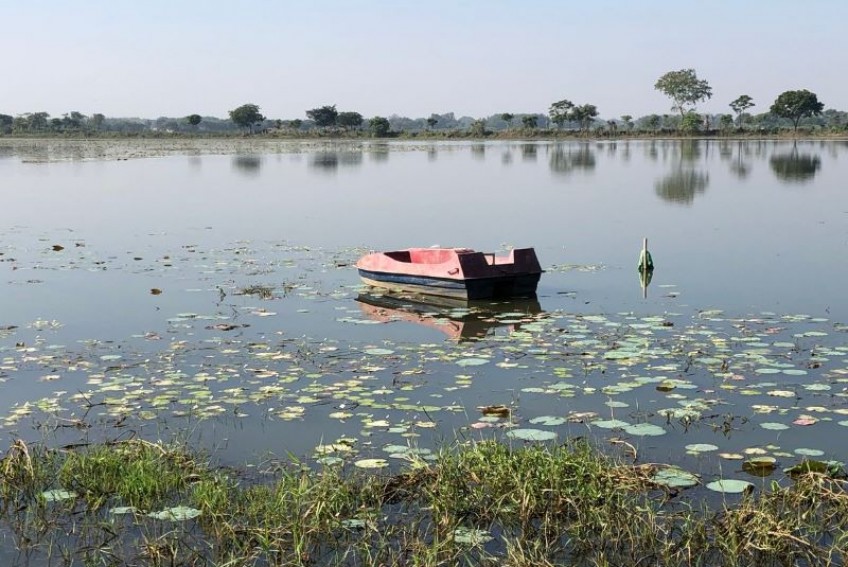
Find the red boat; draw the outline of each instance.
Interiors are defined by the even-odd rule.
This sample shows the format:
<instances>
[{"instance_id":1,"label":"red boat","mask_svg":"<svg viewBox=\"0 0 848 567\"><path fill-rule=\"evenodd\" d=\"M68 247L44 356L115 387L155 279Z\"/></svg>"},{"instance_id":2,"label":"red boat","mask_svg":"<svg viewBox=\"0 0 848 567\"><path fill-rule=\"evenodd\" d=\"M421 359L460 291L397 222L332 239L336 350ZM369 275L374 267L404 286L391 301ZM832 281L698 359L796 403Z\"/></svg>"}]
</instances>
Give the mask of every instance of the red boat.
<instances>
[{"instance_id":1,"label":"red boat","mask_svg":"<svg viewBox=\"0 0 848 567\"><path fill-rule=\"evenodd\" d=\"M368 285L393 291L442 296L470 300L479 299L535 296L537 285L543 272L533 248L514 249L504 256L480 252L465 248L412 248L403 250L367 254L355 264L363 281Z\"/></svg>"}]
</instances>

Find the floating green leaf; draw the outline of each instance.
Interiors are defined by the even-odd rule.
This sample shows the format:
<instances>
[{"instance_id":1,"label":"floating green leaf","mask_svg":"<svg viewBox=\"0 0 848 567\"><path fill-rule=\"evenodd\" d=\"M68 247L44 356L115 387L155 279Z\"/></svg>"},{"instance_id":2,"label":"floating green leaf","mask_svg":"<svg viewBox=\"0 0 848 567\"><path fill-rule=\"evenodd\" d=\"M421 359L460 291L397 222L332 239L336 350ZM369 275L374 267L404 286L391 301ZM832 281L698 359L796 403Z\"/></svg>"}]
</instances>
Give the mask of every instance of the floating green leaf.
<instances>
[{"instance_id":1,"label":"floating green leaf","mask_svg":"<svg viewBox=\"0 0 848 567\"><path fill-rule=\"evenodd\" d=\"M654 474L651 479L654 483L671 488L687 488L699 484L699 480L697 476L692 473L676 467L670 467L661 470Z\"/></svg>"},{"instance_id":2,"label":"floating green leaf","mask_svg":"<svg viewBox=\"0 0 848 567\"><path fill-rule=\"evenodd\" d=\"M546 441L555 439L557 436L556 432L530 428L520 428L511 430L506 433L507 437L514 439L526 441Z\"/></svg>"},{"instance_id":3,"label":"floating green leaf","mask_svg":"<svg viewBox=\"0 0 848 567\"><path fill-rule=\"evenodd\" d=\"M725 479L711 482L706 485L707 488L716 492L734 494L746 492L753 489L754 485L749 482L741 480Z\"/></svg>"},{"instance_id":4,"label":"floating green leaf","mask_svg":"<svg viewBox=\"0 0 848 567\"><path fill-rule=\"evenodd\" d=\"M378 458L371 458L367 459L362 459L354 462L354 466L359 467L357 468L372 469L383 468L388 466L388 461L384 459Z\"/></svg>"},{"instance_id":5,"label":"floating green leaf","mask_svg":"<svg viewBox=\"0 0 848 567\"><path fill-rule=\"evenodd\" d=\"M623 426L624 431L635 436L660 436L666 434L666 430L659 426L647 423L636 424Z\"/></svg>"}]
</instances>

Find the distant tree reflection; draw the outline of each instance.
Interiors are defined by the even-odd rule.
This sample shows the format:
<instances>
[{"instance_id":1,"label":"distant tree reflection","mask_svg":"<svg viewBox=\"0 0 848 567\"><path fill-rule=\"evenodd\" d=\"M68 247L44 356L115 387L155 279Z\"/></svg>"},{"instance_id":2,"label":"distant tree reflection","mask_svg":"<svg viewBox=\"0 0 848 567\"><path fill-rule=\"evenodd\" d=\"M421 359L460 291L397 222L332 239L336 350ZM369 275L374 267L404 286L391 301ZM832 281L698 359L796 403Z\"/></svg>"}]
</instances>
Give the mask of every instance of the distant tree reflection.
<instances>
[{"instance_id":1,"label":"distant tree reflection","mask_svg":"<svg viewBox=\"0 0 848 567\"><path fill-rule=\"evenodd\" d=\"M587 145L581 145L575 148L573 145L556 145L551 153L549 163L551 171L556 174L563 175L568 175L577 170L593 171L596 165L596 160L594 151Z\"/></svg>"},{"instance_id":2,"label":"distant tree reflection","mask_svg":"<svg viewBox=\"0 0 848 567\"><path fill-rule=\"evenodd\" d=\"M262 157L258 155L237 155L233 157L232 163L235 170L245 175L254 176L259 174L262 164Z\"/></svg>"},{"instance_id":3,"label":"distant tree reflection","mask_svg":"<svg viewBox=\"0 0 848 567\"><path fill-rule=\"evenodd\" d=\"M310 167L318 171L329 173L336 172L339 167L357 167L361 165L363 161L363 152L360 150L346 150L344 151L328 151L318 152L312 155L309 163Z\"/></svg>"},{"instance_id":4,"label":"distant tree reflection","mask_svg":"<svg viewBox=\"0 0 848 567\"><path fill-rule=\"evenodd\" d=\"M313 155L309 163L311 168L319 171L330 172L334 172L338 169L339 163L339 156L337 152L318 152Z\"/></svg>"},{"instance_id":5,"label":"distant tree reflection","mask_svg":"<svg viewBox=\"0 0 848 567\"><path fill-rule=\"evenodd\" d=\"M745 158L749 158L751 154L751 151L749 143L744 141L739 141L737 144L737 154L735 159L730 164L730 171L740 179L744 179L749 175L751 170L748 159L742 159Z\"/></svg>"},{"instance_id":6,"label":"distant tree reflection","mask_svg":"<svg viewBox=\"0 0 848 567\"><path fill-rule=\"evenodd\" d=\"M538 153L538 148L537 144L529 143L521 145L521 150L522 160L527 161L536 161Z\"/></svg>"},{"instance_id":7,"label":"distant tree reflection","mask_svg":"<svg viewBox=\"0 0 848 567\"><path fill-rule=\"evenodd\" d=\"M696 195L705 191L709 183L709 177L707 173L684 167L677 167L668 175L658 180L655 184L655 190L658 196L667 201L676 203L689 205L693 202Z\"/></svg>"},{"instance_id":8,"label":"distant tree reflection","mask_svg":"<svg viewBox=\"0 0 848 567\"><path fill-rule=\"evenodd\" d=\"M785 154L774 154L768 159L772 170L778 179L790 183L803 183L811 180L814 178L821 166L821 161L818 155L799 153L796 146L791 153Z\"/></svg>"}]
</instances>

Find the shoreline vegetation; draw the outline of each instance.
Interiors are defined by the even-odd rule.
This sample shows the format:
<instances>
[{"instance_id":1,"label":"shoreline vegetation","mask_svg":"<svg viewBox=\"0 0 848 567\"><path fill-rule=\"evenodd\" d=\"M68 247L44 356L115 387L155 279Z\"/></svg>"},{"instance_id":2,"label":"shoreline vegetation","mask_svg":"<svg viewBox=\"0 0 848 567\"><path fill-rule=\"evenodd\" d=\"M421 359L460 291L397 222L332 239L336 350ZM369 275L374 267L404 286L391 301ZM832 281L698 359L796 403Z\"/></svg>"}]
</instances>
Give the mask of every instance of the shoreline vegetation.
<instances>
[{"instance_id":1,"label":"shoreline vegetation","mask_svg":"<svg viewBox=\"0 0 848 567\"><path fill-rule=\"evenodd\" d=\"M755 130L740 130L729 132L716 131L687 133L674 130L663 130L655 132L640 131L610 134L605 132L587 133L574 130L530 129L519 129L477 133L460 130L446 131L395 132L390 135L378 137L364 131L337 132L319 131L301 131L297 132L277 131L248 134L237 132L194 133L188 132L149 131L137 133L105 132L73 133L26 133L0 134L0 142L15 141L79 141L174 140L317 141L417 141L584 141L588 142L692 139L761 141L778 140L798 140L833 141L848 140L848 130L800 129L796 134L790 130L761 131Z\"/></svg>"},{"instance_id":2,"label":"shoreline vegetation","mask_svg":"<svg viewBox=\"0 0 848 567\"><path fill-rule=\"evenodd\" d=\"M0 459L0 532L13 547L14 564L111 565L419 565L507 565L512 566L593 565L758 566L777 565L845 565L848 542L848 487L843 469L811 461L786 472L782 479L726 487L713 501L687 499L686 490L701 483L697 477L672 466L637 462L635 453L603 450L580 438L561 444L458 441L434 454L404 446L394 448L402 465L388 469L386 459L345 460L345 439L330 444L312 460L271 460L237 469L213 465L212 457L193 453L183 445L134 439L94 444L82 443L56 448L15 440Z\"/></svg>"}]
</instances>

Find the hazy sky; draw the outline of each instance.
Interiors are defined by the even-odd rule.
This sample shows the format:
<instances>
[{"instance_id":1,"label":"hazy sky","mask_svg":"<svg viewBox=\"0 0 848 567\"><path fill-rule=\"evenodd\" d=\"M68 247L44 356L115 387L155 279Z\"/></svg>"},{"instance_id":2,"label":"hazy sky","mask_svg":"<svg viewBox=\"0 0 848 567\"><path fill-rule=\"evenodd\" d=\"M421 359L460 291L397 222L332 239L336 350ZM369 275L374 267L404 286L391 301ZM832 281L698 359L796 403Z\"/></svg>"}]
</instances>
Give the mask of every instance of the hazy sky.
<instances>
[{"instance_id":1,"label":"hazy sky","mask_svg":"<svg viewBox=\"0 0 848 567\"><path fill-rule=\"evenodd\" d=\"M713 98L698 108L703 112L729 112L728 103L742 93L751 95L757 105L752 112L765 112L781 91L808 88L829 108L848 110L848 0L382 0L0 0L0 114L46 111L55 117L71 110L115 116L184 116L190 113L226 117L227 111L249 101L259 105L268 118L305 118L305 110L327 104L369 116L398 114L417 118L447 111L479 118L501 112L546 112L551 103L563 98L597 105L602 118L670 112L670 102L652 87L665 71L692 68L713 87Z\"/></svg>"}]
</instances>

